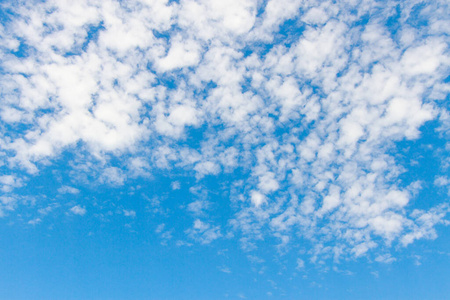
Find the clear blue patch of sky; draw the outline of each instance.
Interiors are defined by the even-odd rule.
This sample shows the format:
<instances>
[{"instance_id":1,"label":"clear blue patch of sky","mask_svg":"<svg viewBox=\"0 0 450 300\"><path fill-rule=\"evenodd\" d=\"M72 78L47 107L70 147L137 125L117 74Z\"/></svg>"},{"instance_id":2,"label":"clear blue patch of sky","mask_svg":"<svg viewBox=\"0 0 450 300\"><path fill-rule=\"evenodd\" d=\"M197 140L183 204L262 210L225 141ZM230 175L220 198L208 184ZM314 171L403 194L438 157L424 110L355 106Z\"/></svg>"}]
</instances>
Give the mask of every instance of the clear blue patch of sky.
<instances>
[{"instance_id":1,"label":"clear blue patch of sky","mask_svg":"<svg viewBox=\"0 0 450 300\"><path fill-rule=\"evenodd\" d=\"M447 140L436 133L436 129L440 126L438 120L426 122L421 128L421 133L419 138L411 140L403 140L396 143L394 150L396 162L404 168L404 172L399 177L400 186L406 187L414 182L419 181L422 188L410 203L410 207L416 209L429 209L440 203L445 202L446 196L439 188L434 185L434 181L437 177L442 175L443 170L442 166L442 162L447 153L442 151L445 147Z\"/></svg>"}]
</instances>

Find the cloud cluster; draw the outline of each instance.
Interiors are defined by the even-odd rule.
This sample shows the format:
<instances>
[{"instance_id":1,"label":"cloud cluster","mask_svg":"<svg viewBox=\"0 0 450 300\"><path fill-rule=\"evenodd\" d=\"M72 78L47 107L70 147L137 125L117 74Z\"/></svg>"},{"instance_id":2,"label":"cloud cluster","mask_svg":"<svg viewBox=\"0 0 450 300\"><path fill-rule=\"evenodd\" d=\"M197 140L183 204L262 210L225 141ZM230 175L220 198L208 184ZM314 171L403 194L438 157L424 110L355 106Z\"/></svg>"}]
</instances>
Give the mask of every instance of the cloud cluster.
<instances>
[{"instance_id":1,"label":"cloud cluster","mask_svg":"<svg viewBox=\"0 0 450 300\"><path fill-rule=\"evenodd\" d=\"M2 96L0 150L1 167L9 172L36 174L64 152L79 152L90 169L94 168L98 183L123 186L129 178L149 177L154 169L169 171L179 169L200 179L241 171L246 177L245 185L238 177L231 191L235 214L225 225L236 234L247 248L266 235L274 235L284 245L298 237L312 241L311 257L357 257L380 245L407 245L417 239L435 237L434 227L445 218L449 206L442 204L428 211L412 209L410 203L415 194L414 185L405 185L398 178L406 169L395 159L396 143L421 137L421 127L428 121L438 119L445 123L449 87L447 82L450 60L448 45L449 5L443 0L423 4L413 1L379 3L375 1L261 1L253 0L219 1L189 0L77 1L50 0L21 2L19 6L8 0L2 4L9 17L0 29L1 92ZM186 235L205 244L221 237L221 227L196 219ZM14 175L0 177L4 193L22 185L22 181ZM194 202L187 209L200 216L207 202ZM12 210L12 202L4 195L1 206ZM87 211L76 205L71 213L82 215ZM76 193L76 188L62 187L64 193ZM445 177L436 181L443 186ZM112 157L121 163L112 164Z\"/></svg>"}]
</instances>

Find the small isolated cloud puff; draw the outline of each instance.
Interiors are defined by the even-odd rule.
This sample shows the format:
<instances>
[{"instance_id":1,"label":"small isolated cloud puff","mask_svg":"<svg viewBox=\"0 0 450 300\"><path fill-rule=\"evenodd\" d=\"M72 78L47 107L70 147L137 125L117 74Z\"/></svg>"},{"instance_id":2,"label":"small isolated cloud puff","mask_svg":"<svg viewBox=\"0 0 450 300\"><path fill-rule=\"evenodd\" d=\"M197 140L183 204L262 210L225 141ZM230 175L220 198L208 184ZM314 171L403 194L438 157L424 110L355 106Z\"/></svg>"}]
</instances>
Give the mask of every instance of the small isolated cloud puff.
<instances>
[{"instance_id":1,"label":"small isolated cloud puff","mask_svg":"<svg viewBox=\"0 0 450 300\"><path fill-rule=\"evenodd\" d=\"M179 190L181 187L181 185L179 181L173 181L171 184L172 191L173 190Z\"/></svg>"},{"instance_id":2,"label":"small isolated cloud puff","mask_svg":"<svg viewBox=\"0 0 450 300\"><path fill-rule=\"evenodd\" d=\"M300 270L304 269L305 265L304 261L302 259L298 258L297 260L297 264L296 269L299 270Z\"/></svg>"},{"instance_id":3,"label":"small isolated cloud puff","mask_svg":"<svg viewBox=\"0 0 450 300\"><path fill-rule=\"evenodd\" d=\"M59 188L58 189L58 193L63 194L78 194L80 191L77 189L73 187L67 186L63 186Z\"/></svg>"},{"instance_id":4,"label":"small isolated cloud puff","mask_svg":"<svg viewBox=\"0 0 450 300\"><path fill-rule=\"evenodd\" d=\"M124 208L123 212L124 216L133 218L136 217L136 212L133 210L125 210Z\"/></svg>"},{"instance_id":5,"label":"small isolated cloud puff","mask_svg":"<svg viewBox=\"0 0 450 300\"><path fill-rule=\"evenodd\" d=\"M75 206L70 209L70 210L73 214L82 216L86 214L86 212L87 212L85 208L78 205Z\"/></svg>"}]
</instances>

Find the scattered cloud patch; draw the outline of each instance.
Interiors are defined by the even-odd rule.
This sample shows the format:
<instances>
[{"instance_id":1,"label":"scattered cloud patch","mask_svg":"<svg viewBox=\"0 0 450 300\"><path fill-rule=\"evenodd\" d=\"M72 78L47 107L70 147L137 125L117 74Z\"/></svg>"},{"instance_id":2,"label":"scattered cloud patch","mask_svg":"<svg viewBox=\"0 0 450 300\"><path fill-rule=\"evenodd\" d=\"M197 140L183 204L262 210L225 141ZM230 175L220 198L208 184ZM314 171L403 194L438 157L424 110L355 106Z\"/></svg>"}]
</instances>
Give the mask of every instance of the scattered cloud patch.
<instances>
[{"instance_id":1,"label":"scattered cloud patch","mask_svg":"<svg viewBox=\"0 0 450 300\"><path fill-rule=\"evenodd\" d=\"M85 208L78 205L75 206L70 209L70 210L73 214L82 216L86 214L86 212L87 212Z\"/></svg>"},{"instance_id":2,"label":"scattered cloud patch","mask_svg":"<svg viewBox=\"0 0 450 300\"><path fill-rule=\"evenodd\" d=\"M2 192L7 193L12 191L16 188L23 186L23 183L21 179L16 177L17 176L9 175L3 175L1 176L0 177L0 188Z\"/></svg>"},{"instance_id":3,"label":"scattered cloud patch","mask_svg":"<svg viewBox=\"0 0 450 300\"><path fill-rule=\"evenodd\" d=\"M175 181L171 183L171 186L172 190L179 190L181 187L181 185L179 181Z\"/></svg>"},{"instance_id":4,"label":"scattered cloud patch","mask_svg":"<svg viewBox=\"0 0 450 300\"><path fill-rule=\"evenodd\" d=\"M124 216L133 218L136 217L136 212L133 210L125 210L124 208L123 212Z\"/></svg>"},{"instance_id":5,"label":"scattered cloud patch","mask_svg":"<svg viewBox=\"0 0 450 300\"><path fill-rule=\"evenodd\" d=\"M77 189L73 187L67 186L63 186L59 188L58 189L58 193L63 194L78 194L80 191Z\"/></svg>"},{"instance_id":6,"label":"scattered cloud patch","mask_svg":"<svg viewBox=\"0 0 450 300\"><path fill-rule=\"evenodd\" d=\"M220 231L220 226L212 226L209 224L204 222L197 218L194 222L192 227L186 230L186 234L192 239L202 244L209 244L215 240L221 237L222 237L222 235Z\"/></svg>"}]
</instances>

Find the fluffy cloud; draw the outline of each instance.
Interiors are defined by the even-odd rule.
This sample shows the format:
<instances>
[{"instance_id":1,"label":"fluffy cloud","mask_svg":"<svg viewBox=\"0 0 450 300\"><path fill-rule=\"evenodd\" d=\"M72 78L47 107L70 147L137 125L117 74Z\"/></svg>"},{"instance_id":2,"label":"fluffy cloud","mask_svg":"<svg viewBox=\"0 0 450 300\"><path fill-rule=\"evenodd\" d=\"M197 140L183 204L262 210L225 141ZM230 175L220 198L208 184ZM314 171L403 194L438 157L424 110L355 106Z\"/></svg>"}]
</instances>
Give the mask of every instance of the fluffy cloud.
<instances>
[{"instance_id":1,"label":"fluffy cloud","mask_svg":"<svg viewBox=\"0 0 450 300\"><path fill-rule=\"evenodd\" d=\"M70 209L70 210L73 214L82 216L86 214L86 212L87 212L85 208L78 205L75 206Z\"/></svg>"}]
</instances>

